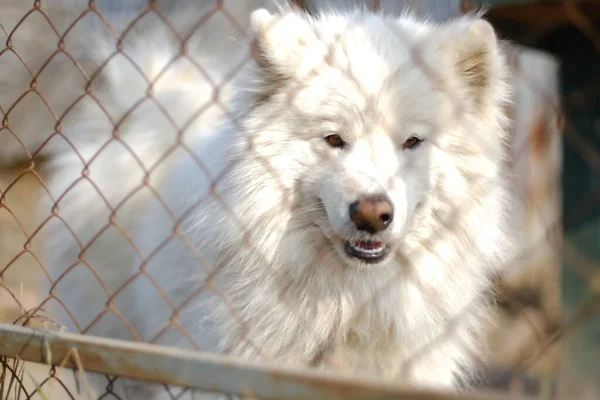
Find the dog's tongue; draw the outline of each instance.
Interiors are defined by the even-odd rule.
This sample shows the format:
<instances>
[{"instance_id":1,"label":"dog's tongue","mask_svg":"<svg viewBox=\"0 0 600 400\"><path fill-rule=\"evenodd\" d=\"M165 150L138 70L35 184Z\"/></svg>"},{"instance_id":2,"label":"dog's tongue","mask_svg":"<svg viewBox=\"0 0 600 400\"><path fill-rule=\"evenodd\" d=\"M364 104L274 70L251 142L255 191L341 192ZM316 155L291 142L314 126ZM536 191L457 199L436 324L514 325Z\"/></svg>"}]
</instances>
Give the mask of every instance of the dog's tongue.
<instances>
[{"instance_id":1,"label":"dog's tongue","mask_svg":"<svg viewBox=\"0 0 600 400\"><path fill-rule=\"evenodd\" d=\"M356 246L362 249L369 250L373 250L381 248L384 244L380 242L362 241L358 241L354 243L355 245Z\"/></svg>"}]
</instances>

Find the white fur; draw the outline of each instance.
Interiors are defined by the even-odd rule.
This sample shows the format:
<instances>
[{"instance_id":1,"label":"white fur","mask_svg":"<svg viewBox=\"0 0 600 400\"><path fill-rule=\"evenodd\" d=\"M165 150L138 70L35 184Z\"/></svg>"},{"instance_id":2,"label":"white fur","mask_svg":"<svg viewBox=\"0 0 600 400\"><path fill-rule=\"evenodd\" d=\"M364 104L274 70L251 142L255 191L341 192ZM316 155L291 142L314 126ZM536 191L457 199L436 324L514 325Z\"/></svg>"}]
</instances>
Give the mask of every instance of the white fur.
<instances>
[{"instance_id":1,"label":"white fur","mask_svg":"<svg viewBox=\"0 0 600 400\"><path fill-rule=\"evenodd\" d=\"M121 122L118 140L111 140L114 124L146 93L147 85L127 59L116 59L99 75L95 91L111 118L93 102L82 103L63 124L63 132L75 142L81 158L69 152L54 158L51 188L58 201L58 215L47 226L52 234L48 260L55 277L74 265L53 290L78 322L64 316L72 329L85 329L98 315L102 316L85 332L190 347L189 336L204 350L292 366L315 366L381 377L411 384L451 388L472 374L479 347L478 326L488 313L484 296L492 274L500 270L512 251L505 222L509 204L503 168L506 121L503 112L506 96L504 61L491 26L471 15L439 26L407 15L391 18L361 10L310 17L284 8L277 14L257 10L250 19L259 62L249 67L231 106L235 119L228 113L203 114L188 124L189 118L213 98L208 83L184 59L155 84L151 92L160 105L147 99ZM395 217L388 229L374 237L392 247L392 255L379 265L366 265L347 257L343 241L367 237L352 226L347 206L362 195L386 192L394 206ZM126 51L151 78L179 48L164 29L140 29L128 36ZM94 66L110 53L114 42L101 35L92 35L88 45ZM349 144L343 149L330 148L323 138L335 131ZM403 149L402 143L413 134L425 140L415 150ZM102 279L109 293L120 290L104 315L108 296L89 267ZM227 48L227 55L243 59L247 43ZM198 45L188 53L210 63L210 54ZM196 157L180 147L174 125L186 127L182 140ZM192 27L191 13L175 13L176 23ZM216 75L230 65L223 60L211 64ZM225 40L215 35L212 50L226 45ZM209 126L218 119L222 125L216 130ZM176 314L171 306L186 305Z\"/></svg>"}]
</instances>

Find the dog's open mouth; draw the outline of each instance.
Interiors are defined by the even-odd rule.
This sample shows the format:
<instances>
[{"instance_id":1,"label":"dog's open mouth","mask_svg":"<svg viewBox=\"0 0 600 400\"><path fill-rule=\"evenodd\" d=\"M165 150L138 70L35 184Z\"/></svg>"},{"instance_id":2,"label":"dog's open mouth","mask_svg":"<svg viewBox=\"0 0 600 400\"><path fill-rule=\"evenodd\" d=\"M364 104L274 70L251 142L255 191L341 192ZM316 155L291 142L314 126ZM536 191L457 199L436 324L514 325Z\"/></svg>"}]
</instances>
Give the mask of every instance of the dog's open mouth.
<instances>
[{"instance_id":1,"label":"dog's open mouth","mask_svg":"<svg viewBox=\"0 0 600 400\"><path fill-rule=\"evenodd\" d=\"M348 256L358 259L366 263L377 263L386 258L390 251L390 246L382 242L372 241L345 241L345 251Z\"/></svg>"}]
</instances>

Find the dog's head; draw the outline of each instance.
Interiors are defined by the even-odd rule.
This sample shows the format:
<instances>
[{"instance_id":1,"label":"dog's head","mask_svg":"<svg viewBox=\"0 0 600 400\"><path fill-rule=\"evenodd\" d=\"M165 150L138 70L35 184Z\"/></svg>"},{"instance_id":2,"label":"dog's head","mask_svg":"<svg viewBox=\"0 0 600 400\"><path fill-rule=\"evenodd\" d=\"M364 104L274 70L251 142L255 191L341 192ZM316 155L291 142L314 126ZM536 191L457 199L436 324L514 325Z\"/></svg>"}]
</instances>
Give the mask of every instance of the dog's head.
<instances>
[{"instance_id":1,"label":"dog's head","mask_svg":"<svg viewBox=\"0 0 600 400\"><path fill-rule=\"evenodd\" d=\"M448 198L458 205L472 198L475 177L494 177L502 155L503 59L499 53L497 40L491 25L476 17L468 17L443 25L424 24L408 17L388 18L362 11L346 15L326 15L316 19L290 10L275 16L264 10L257 10L251 16L257 72L251 91L251 107L245 118L246 127L252 132L252 149L269 166L268 171L295 196L298 212L308 223L317 224L344 262L357 267L385 263L403 244L403 240L419 224L426 224L436 210L441 210Z\"/></svg>"}]
</instances>

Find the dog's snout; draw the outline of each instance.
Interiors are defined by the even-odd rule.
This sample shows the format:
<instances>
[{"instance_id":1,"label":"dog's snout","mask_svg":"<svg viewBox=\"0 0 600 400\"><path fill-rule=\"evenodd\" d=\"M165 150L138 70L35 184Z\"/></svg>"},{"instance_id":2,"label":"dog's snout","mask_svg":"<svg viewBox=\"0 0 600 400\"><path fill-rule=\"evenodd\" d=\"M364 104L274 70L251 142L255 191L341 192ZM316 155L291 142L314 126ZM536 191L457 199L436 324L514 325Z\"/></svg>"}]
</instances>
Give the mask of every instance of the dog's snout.
<instances>
[{"instance_id":1,"label":"dog's snout","mask_svg":"<svg viewBox=\"0 0 600 400\"><path fill-rule=\"evenodd\" d=\"M393 220L393 206L387 195L377 195L362 198L350 205L349 209L350 217L358 230L368 232L372 234L385 230Z\"/></svg>"}]
</instances>

